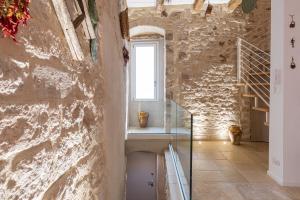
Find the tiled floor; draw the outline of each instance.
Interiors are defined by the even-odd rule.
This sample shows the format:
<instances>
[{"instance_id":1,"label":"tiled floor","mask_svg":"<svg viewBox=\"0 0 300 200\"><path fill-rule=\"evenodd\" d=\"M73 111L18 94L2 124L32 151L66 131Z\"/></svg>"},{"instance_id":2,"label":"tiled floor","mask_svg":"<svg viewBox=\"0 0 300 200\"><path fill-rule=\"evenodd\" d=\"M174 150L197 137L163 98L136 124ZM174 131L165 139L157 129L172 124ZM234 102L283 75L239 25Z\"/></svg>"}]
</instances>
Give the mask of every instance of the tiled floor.
<instances>
[{"instance_id":1,"label":"tiled floor","mask_svg":"<svg viewBox=\"0 0 300 200\"><path fill-rule=\"evenodd\" d=\"M194 146L193 163L193 200L300 200L300 188L295 188L281 187L277 184L267 175L268 163L268 144L264 143L244 143L239 146L234 146L227 142L195 142Z\"/></svg>"}]
</instances>

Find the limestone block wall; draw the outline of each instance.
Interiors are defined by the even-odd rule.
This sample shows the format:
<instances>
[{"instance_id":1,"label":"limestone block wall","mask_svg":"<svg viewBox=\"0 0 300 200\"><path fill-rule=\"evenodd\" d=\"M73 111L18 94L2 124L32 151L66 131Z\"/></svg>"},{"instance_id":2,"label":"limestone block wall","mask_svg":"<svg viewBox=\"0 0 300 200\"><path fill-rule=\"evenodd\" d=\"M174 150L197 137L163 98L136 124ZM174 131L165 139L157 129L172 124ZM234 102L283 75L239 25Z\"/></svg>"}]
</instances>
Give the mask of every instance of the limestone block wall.
<instances>
[{"instance_id":1,"label":"limestone block wall","mask_svg":"<svg viewBox=\"0 0 300 200\"><path fill-rule=\"evenodd\" d=\"M95 65L91 60L89 53L89 43L83 37L79 37L85 56L84 61L80 62L73 60L58 20L50 0L32 1L30 6L32 17L27 26L20 29L16 43L6 38L0 38L0 200L25 200L34 199L57 200L76 199L80 200L109 199L107 180L107 159L109 155L104 146L115 146L104 138L104 87L105 77L104 70L107 63L103 62L104 53L99 53L99 62ZM108 12L113 16L107 25L100 24L100 52L104 51L108 46L114 45L113 53L121 55L122 45L120 34L118 18L118 2L114 2L98 0L97 5L101 15L99 21L103 20L103 13ZM109 45L102 42L107 28L111 29L115 34ZM119 134L114 140L121 142L124 138ZM114 57L119 63L123 63L122 56ZM124 154L118 154L120 160L124 160ZM119 195L122 191L116 188L115 193ZM82 36L82 30L78 29L78 35ZM122 167L124 163L119 162L117 166ZM116 117L116 122L120 119Z\"/></svg>"},{"instance_id":2,"label":"limestone block wall","mask_svg":"<svg viewBox=\"0 0 300 200\"><path fill-rule=\"evenodd\" d=\"M270 8L270 0L261 0L257 2L257 7L252 13L247 15L242 12L240 8L236 9L232 14L228 12L226 5L214 5L212 15L204 17L204 11L197 13L193 12L192 9L184 6L167 7L168 17L163 17L153 8L135 8L129 10L130 27L142 25L150 25L160 27L166 29L166 56L167 70L166 74L167 84L167 96L173 99L194 114L194 130L196 137L204 139L222 139L227 138L227 130L230 125L235 124L241 124L246 138L249 136L250 128L250 104L249 100L241 98L241 90L236 86L237 78L237 49L236 47L237 37L242 37L264 49L269 51L269 32Z\"/></svg>"}]
</instances>

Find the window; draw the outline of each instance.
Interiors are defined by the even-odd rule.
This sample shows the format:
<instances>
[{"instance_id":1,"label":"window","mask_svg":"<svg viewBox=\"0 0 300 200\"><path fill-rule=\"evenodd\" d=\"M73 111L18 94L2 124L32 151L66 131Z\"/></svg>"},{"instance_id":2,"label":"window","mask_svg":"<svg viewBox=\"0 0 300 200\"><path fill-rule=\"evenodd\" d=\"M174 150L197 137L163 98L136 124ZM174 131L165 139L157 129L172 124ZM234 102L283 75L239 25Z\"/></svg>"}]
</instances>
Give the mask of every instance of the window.
<instances>
[{"instance_id":1,"label":"window","mask_svg":"<svg viewBox=\"0 0 300 200\"><path fill-rule=\"evenodd\" d=\"M78 36L83 36L80 31L75 32L77 28L81 25L85 36L83 39L87 38L88 39L95 39L96 37L94 30L94 27L90 18L89 11L89 6L86 0L52 0L53 5L65 36L72 55L75 60L83 60L84 56ZM82 35L76 35L80 33Z\"/></svg>"},{"instance_id":2,"label":"window","mask_svg":"<svg viewBox=\"0 0 300 200\"><path fill-rule=\"evenodd\" d=\"M132 91L134 100L138 101L142 101L146 100L151 101L156 101L158 97L157 85L158 69L157 71L158 61L158 51L157 53L158 46L157 42L139 42L133 43L132 48L133 57L132 62Z\"/></svg>"}]
</instances>

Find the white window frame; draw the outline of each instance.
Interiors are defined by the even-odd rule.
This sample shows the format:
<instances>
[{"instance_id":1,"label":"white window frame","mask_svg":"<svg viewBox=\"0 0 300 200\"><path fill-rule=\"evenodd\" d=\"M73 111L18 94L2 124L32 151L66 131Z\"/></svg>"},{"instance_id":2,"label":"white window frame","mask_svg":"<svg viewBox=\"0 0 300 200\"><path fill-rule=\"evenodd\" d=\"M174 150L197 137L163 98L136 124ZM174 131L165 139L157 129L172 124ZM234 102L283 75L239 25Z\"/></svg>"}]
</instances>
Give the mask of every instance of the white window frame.
<instances>
[{"instance_id":1,"label":"white window frame","mask_svg":"<svg viewBox=\"0 0 300 200\"><path fill-rule=\"evenodd\" d=\"M148 41L132 41L131 44L131 57L132 55L131 64L131 81L130 79L131 85L131 97L132 101L140 102L145 101L159 101L159 86L160 88L159 79L159 57L160 59L159 50L159 41L155 40L156 41L152 40L151 41L147 40ZM136 58L136 51L135 47L140 46L150 46L148 45L153 45L154 47L155 62L154 71L154 97L153 99L137 99L136 96L136 62L135 64Z\"/></svg>"}]
</instances>

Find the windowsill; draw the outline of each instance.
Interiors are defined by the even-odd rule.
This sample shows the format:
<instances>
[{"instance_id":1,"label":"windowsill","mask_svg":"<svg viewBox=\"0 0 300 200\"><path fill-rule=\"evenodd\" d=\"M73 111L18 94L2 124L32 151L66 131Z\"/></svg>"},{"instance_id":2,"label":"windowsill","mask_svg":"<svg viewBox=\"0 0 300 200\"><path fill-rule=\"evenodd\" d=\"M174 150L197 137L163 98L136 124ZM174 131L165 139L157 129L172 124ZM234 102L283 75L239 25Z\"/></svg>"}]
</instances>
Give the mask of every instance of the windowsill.
<instances>
[{"instance_id":1,"label":"windowsill","mask_svg":"<svg viewBox=\"0 0 300 200\"><path fill-rule=\"evenodd\" d=\"M174 137L178 137L178 133L182 138L188 137L191 135L190 130L185 128L172 128L170 132L166 132L164 128L162 127L148 127L144 128L136 127L129 127L127 131L126 138L129 139L174 139Z\"/></svg>"},{"instance_id":2,"label":"windowsill","mask_svg":"<svg viewBox=\"0 0 300 200\"><path fill-rule=\"evenodd\" d=\"M162 127L148 127L144 128L136 127L129 127L127 131L127 134L174 134L178 133L183 134L190 134L190 130L186 128L182 127L176 128L171 128L170 132L166 132L164 128Z\"/></svg>"},{"instance_id":3,"label":"windowsill","mask_svg":"<svg viewBox=\"0 0 300 200\"><path fill-rule=\"evenodd\" d=\"M144 128L136 127L129 127L127 131L128 134L164 134L166 133L164 128L162 127L148 127Z\"/></svg>"},{"instance_id":4,"label":"windowsill","mask_svg":"<svg viewBox=\"0 0 300 200\"><path fill-rule=\"evenodd\" d=\"M144 128L136 127L129 127L127 131L127 140L168 140L172 139L177 135L173 134L166 133L164 128L162 127L148 127Z\"/></svg>"}]
</instances>

